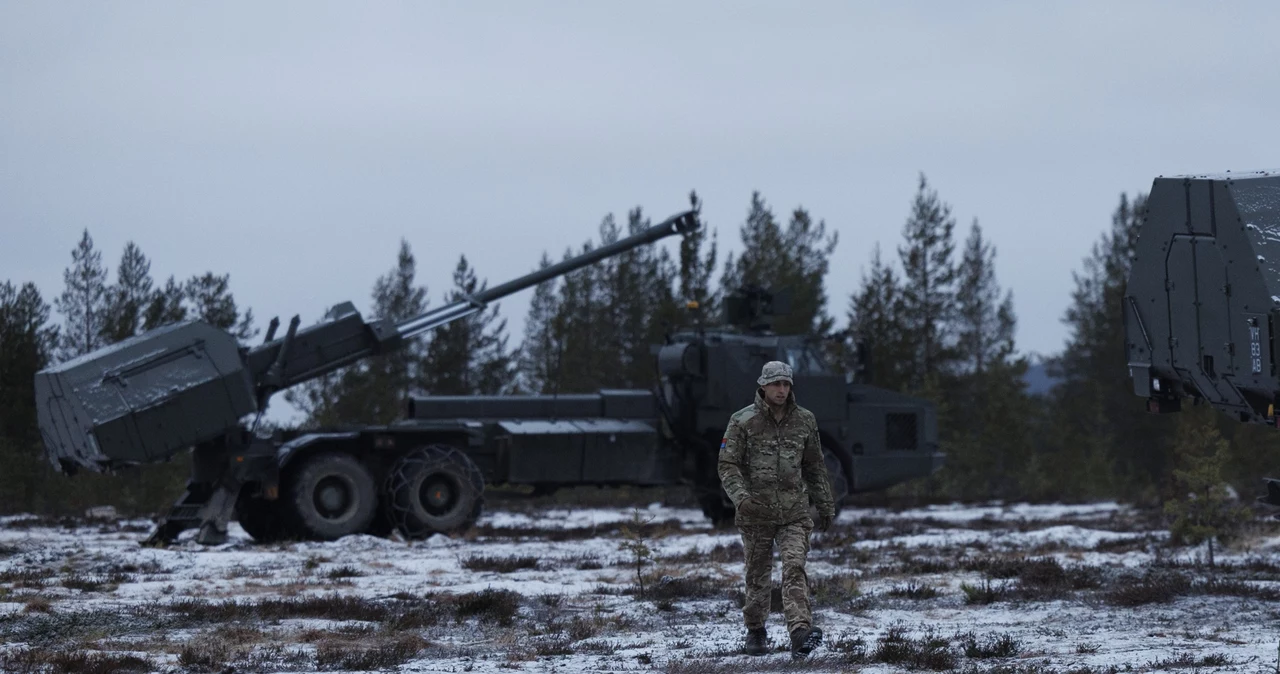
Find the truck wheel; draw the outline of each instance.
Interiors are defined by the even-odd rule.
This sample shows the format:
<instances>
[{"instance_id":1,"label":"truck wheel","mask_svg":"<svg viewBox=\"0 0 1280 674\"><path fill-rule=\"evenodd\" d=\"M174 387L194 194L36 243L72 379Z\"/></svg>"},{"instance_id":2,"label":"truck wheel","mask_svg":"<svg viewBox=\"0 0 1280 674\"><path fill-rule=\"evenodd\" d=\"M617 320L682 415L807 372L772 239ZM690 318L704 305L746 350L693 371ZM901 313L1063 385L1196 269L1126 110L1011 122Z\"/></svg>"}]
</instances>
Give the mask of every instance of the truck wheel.
<instances>
[{"instance_id":1,"label":"truck wheel","mask_svg":"<svg viewBox=\"0 0 1280 674\"><path fill-rule=\"evenodd\" d=\"M246 496L243 489L236 506L236 519L244 530L258 543L270 543L292 537L295 533L290 525L285 519L279 502Z\"/></svg>"},{"instance_id":2,"label":"truck wheel","mask_svg":"<svg viewBox=\"0 0 1280 674\"><path fill-rule=\"evenodd\" d=\"M478 518L483 506L484 482L481 472L472 460L457 448L446 445L431 445L409 452L397 461L390 471L384 490L384 498L387 515L407 540L422 539L434 533L455 534L470 528Z\"/></svg>"},{"instance_id":3,"label":"truck wheel","mask_svg":"<svg viewBox=\"0 0 1280 674\"><path fill-rule=\"evenodd\" d=\"M346 453L323 453L306 458L293 477L290 490L291 502L302 529L307 536L323 540L334 540L346 535L366 532L377 513L377 496L372 476L362 463Z\"/></svg>"}]
</instances>

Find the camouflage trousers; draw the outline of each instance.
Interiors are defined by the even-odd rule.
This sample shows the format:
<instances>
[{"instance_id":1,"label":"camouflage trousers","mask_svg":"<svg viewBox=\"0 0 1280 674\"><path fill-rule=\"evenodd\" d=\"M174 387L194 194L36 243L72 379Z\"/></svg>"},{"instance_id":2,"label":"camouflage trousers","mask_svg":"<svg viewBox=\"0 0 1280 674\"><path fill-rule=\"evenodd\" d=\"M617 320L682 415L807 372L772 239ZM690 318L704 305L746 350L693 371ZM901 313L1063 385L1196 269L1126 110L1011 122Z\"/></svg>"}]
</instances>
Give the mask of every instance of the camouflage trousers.
<instances>
[{"instance_id":1,"label":"camouflage trousers","mask_svg":"<svg viewBox=\"0 0 1280 674\"><path fill-rule=\"evenodd\" d=\"M788 633L798 628L811 626L811 611L805 567L807 554L810 548L809 537L813 527L812 521L806 516L802 521L783 525L769 524L740 524L745 560L745 601L743 612L746 628L754 629L763 627L771 605L773 549L776 540L782 563L782 602Z\"/></svg>"}]
</instances>

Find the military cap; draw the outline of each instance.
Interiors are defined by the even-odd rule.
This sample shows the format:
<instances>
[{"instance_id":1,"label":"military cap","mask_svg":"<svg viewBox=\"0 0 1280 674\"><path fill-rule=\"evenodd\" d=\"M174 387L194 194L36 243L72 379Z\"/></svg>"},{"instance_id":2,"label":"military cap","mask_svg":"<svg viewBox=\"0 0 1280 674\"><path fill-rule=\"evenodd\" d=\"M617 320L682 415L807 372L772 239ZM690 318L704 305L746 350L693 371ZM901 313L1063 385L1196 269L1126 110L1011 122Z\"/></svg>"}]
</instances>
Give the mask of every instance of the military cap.
<instances>
[{"instance_id":1,"label":"military cap","mask_svg":"<svg viewBox=\"0 0 1280 674\"><path fill-rule=\"evenodd\" d=\"M763 366L761 375L757 381L760 387L773 382L784 380L794 385L792 377L792 369L790 365L784 362L778 361L770 361Z\"/></svg>"}]
</instances>

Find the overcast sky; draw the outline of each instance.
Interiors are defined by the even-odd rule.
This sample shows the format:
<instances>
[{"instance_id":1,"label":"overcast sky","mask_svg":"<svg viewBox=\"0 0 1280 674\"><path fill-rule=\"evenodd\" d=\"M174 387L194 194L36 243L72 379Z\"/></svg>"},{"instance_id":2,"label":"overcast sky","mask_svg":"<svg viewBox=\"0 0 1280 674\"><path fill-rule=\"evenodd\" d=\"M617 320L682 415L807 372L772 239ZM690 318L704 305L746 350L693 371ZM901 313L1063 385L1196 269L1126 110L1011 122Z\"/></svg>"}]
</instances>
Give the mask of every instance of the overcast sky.
<instances>
[{"instance_id":1,"label":"overcast sky","mask_svg":"<svg viewBox=\"0 0 1280 674\"><path fill-rule=\"evenodd\" d=\"M696 188L725 251L740 249L738 233L752 190L760 190L781 218L800 205L841 235L828 279L829 311L841 317L877 242L893 257L920 171L954 208L961 240L975 217L998 248L997 279L1014 290L1023 352L1053 353L1061 348L1073 273L1106 226L1121 192L1146 191L1155 175L1275 167L1280 129L1280 2L1062 2L776 2L58 3L1 1L0 6L0 280L34 281L51 301L82 229L87 227L113 271L125 242L133 239L152 260L155 277L229 271L236 299L265 321L300 313L305 326L336 302L350 299L366 310L373 280L392 266L400 237L409 240L435 306L463 252L493 284L533 268L544 249L555 256L595 235L600 217L639 205L657 219L684 208L689 190ZM517 342L531 290L502 303Z\"/></svg>"}]
</instances>

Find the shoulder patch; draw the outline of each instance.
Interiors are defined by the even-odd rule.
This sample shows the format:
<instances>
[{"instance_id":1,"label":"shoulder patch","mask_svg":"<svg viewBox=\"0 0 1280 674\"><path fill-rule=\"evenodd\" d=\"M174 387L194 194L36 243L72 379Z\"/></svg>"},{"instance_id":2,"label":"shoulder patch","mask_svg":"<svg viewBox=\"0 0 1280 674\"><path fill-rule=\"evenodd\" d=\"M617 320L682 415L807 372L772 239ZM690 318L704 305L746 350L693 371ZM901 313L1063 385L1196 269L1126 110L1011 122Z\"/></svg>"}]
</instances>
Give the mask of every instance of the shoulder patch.
<instances>
[{"instance_id":1,"label":"shoulder patch","mask_svg":"<svg viewBox=\"0 0 1280 674\"><path fill-rule=\"evenodd\" d=\"M724 450L726 448L727 444L727 437L723 437L722 440L720 447L720 450Z\"/></svg>"}]
</instances>

